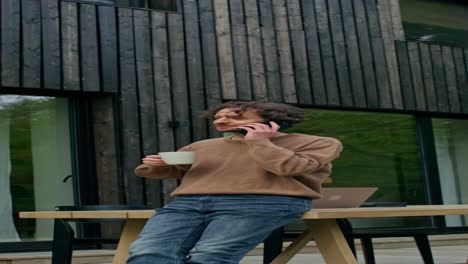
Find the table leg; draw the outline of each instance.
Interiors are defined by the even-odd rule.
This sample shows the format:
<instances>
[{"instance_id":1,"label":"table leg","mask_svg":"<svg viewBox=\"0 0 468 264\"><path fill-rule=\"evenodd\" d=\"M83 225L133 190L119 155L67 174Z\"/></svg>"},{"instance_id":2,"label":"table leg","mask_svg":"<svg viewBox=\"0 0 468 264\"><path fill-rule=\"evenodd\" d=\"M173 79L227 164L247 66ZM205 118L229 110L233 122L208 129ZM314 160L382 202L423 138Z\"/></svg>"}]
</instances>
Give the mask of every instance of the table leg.
<instances>
[{"instance_id":1,"label":"table leg","mask_svg":"<svg viewBox=\"0 0 468 264\"><path fill-rule=\"evenodd\" d=\"M312 231L309 229L307 229L295 240L279 255L270 263L273 264L284 264L286 263L306 245L312 238Z\"/></svg>"},{"instance_id":2,"label":"table leg","mask_svg":"<svg viewBox=\"0 0 468 264\"><path fill-rule=\"evenodd\" d=\"M357 264L357 261L350 248L340 228L335 219L319 219L317 220L309 220L305 221L308 228L313 235L315 241L326 263L333 264L337 263L344 264Z\"/></svg>"},{"instance_id":3,"label":"table leg","mask_svg":"<svg viewBox=\"0 0 468 264\"><path fill-rule=\"evenodd\" d=\"M129 247L132 242L137 239L143 227L147 221L147 219L128 219L124 227L123 231L121 235L112 264L125 264L127 260Z\"/></svg>"},{"instance_id":4,"label":"table leg","mask_svg":"<svg viewBox=\"0 0 468 264\"><path fill-rule=\"evenodd\" d=\"M342 232L335 219L321 219L319 220L309 220L305 221L308 228L292 243L276 258L275 258L271 264L285 264L291 259L313 238L315 241L326 263L333 264L339 263L342 264L357 264L357 261L344 237Z\"/></svg>"},{"instance_id":5,"label":"table leg","mask_svg":"<svg viewBox=\"0 0 468 264\"><path fill-rule=\"evenodd\" d=\"M72 262L73 243L74 235L74 231L68 222L63 219L56 218L54 222L53 242L52 251L52 264L71 264Z\"/></svg>"}]
</instances>

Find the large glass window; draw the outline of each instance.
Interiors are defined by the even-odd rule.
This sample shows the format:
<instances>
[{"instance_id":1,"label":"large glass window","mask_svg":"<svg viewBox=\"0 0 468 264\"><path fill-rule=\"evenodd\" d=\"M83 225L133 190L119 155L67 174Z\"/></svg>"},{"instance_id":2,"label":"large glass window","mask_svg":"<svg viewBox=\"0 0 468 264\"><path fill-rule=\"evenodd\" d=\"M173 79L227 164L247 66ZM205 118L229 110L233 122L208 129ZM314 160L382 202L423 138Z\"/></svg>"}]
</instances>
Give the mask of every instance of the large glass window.
<instances>
[{"instance_id":1,"label":"large glass window","mask_svg":"<svg viewBox=\"0 0 468 264\"><path fill-rule=\"evenodd\" d=\"M441 187L443 202L445 204L468 204L468 171L468 120L440 119L432 119L436 150ZM446 219L447 226L463 226L468 224L468 216L448 216Z\"/></svg>"},{"instance_id":2,"label":"large glass window","mask_svg":"<svg viewBox=\"0 0 468 264\"><path fill-rule=\"evenodd\" d=\"M375 186L379 189L369 200L373 201L396 202L406 202L410 204L425 204L425 196L423 188L416 128L416 121L413 116L400 114L388 114L361 112L334 111L305 109L306 121L287 131L289 133L295 132L337 138L343 143L344 149L339 159L333 162L332 184L327 186L334 187L366 187ZM374 220L357 220L352 222L354 227L377 227L389 226L398 227L407 225L420 226L428 224L424 218L389 218Z\"/></svg>"},{"instance_id":3,"label":"large glass window","mask_svg":"<svg viewBox=\"0 0 468 264\"><path fill-rule=\"evenodd\" d=\"M17 219L17 212L21 211L44 210L53 210L55 205L74 205L73 184L69 176L72 174L68 109L68 100L64 98L26 96L10 95L0 95L0 234L0 242L7 242L50 239L53 232L53 221L45 219Z\"/></svg>"},{"instance_id":4,"label":"large glass window","mask_svg":"<svg viewBox=\"0 0 468 264\"><path fill-rule=\"evenodd\" d=\"M427 42L431 42L449 45L468 47L468 2L463 0L400 0L400 4L404 30L406 39Z\"/></svg>"}]
</instances>

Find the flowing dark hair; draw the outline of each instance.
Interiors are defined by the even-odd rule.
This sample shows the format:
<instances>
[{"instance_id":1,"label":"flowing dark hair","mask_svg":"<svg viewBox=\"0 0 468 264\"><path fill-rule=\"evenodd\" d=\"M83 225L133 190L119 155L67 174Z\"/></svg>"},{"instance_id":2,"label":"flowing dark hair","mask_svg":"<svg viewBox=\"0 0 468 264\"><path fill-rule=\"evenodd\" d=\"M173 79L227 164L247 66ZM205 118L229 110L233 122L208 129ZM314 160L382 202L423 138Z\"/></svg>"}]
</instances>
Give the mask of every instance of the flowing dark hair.
<instances>
[{"instance_id":1,"label":"flowing dark hair","mask_svg":"<svg viewBox=\"0 0 468 264\"><path fill-rule=\"evenodd\" d=\"M287 123L290 125L297 123L300 123L304 121L304 116L303 111L299 108L291 105L280 103L257 101L230 101L225 103L224 103L210 107L210 108L202 113L200 117L213 119L216 113L221 110L228 108L233 109L237 114L241 115L247 111L254 111L260 116L268 121L281 122Z\"/></svg>"}]
</instances>

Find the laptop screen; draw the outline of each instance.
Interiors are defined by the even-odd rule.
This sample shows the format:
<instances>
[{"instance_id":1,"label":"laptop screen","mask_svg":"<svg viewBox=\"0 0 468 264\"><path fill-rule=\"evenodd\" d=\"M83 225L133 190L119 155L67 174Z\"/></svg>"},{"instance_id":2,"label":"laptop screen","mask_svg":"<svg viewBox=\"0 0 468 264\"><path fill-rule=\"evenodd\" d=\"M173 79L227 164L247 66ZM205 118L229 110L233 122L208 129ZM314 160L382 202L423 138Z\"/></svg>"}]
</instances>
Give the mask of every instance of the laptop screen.
<instances>
[{"instance_id":1,"label":"laptop screen","mask_svg":"<svg viewBox=\"0 0 468 264\"><path fill-rule=\"evenodd\" d=\"M321 194L323 198L319 199L313 200L313 208L351 208L358 207L366 201L371 195L377 191L378 187L338 187L336 188L322 188Z\"/></svg>"}]
</instances>

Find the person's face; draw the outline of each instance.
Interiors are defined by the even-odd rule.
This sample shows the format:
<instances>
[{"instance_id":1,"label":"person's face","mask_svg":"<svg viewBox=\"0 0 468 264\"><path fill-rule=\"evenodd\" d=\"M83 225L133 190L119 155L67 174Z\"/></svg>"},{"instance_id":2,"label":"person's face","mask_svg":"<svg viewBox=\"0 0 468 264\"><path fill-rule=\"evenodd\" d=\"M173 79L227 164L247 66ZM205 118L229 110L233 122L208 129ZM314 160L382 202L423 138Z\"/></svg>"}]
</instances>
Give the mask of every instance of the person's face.
<instances>
[{"instance_id":1,"label":"person's face","mask_svg":"<svg viewBox=\"0 0 468 264\"><path fill-rule=\"evenodd\" d=\"M242 114L240 115L234 111L235 109L230 108L222 109L215 114L213 123L216 129L221 132L228 132L237 131L239 126L240 126L252 123L259 123L264 122L264 118L258 115L255 111L251 111L247 110Z\"/></svg>"}]
</instances>

